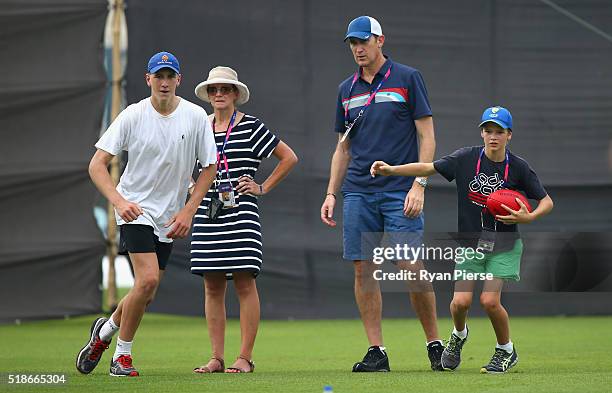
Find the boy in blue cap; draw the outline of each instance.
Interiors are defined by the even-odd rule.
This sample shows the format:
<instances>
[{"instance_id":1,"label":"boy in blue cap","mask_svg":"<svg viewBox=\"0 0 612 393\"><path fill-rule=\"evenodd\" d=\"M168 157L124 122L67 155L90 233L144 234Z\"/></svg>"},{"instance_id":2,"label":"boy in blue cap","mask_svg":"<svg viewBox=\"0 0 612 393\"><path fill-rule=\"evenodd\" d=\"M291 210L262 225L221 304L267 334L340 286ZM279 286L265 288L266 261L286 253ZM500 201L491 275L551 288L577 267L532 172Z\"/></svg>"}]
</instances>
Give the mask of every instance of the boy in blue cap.
<instances>
[{"instance_id":1,"label":"boy in blue cap","mask_svg":"<svg viewBox=\"0 0 612 393\"><path fill-rule=\"evenodd\" d=\"M480 301L491 321L497 340L494 354L489 363L481 368L481 373L504 373L518 362L517 352L510 338L508 314L501 303L501 291L505 280L519 280L520 263L523 247L516 224L531 222L553 210L553 202L542 186L536 174L526 161L510 152L507 146L512 137L512 116L506 108L495 106L485 109L479 125L485 146L464 147L432 163L414 163L403 165L391 166L382 161L372 163L371 175L395 176L427 176L439 173L449 181L456 180L458 201L458 231L464 234L471 233L477 236L463 238L461 244L481 251L456 266L455 277L459 277L455 285L455 292L450 307L454 325L449 341L442 355L441 363L444 370L454 370L459 366L461 359L461 350L467 339L468 331L466 320L468 311L471 304L475 281L466 279L466 273L489 273L494 279L485 281ZM486 209L486 199L489 194L503 188L524 191L529 199L539 200L537 208L532 212L517 198L520 210L513 210L504 205L507 215L493 217ZM492 247L487 253L484 243Z\"/></svg>"},{"instance_id":2,"label":"boy in blue cap","mask_svg":"<svg viewBox=\"0 0 612 393\"><path fill-rule=\"evenodd\" d=\"M94 370L115 333L119 333L115 352L111 361L110 376L133 377L140 374L132 364L131 350L133 340L147 306L153 299L171 252L173 239L186 237L190 231L192 219L215 176L216 148L212 128L204 109L176 95L176 90L181 80L180 67L177 58L169 52L160 52L150 57L145 78L151 92L150 96L124 109L113 122L95 145L97 149L89 165L89 174L99 191L113 204L117 223L134 269L134 286L122 300L110 318L97 318L92 325L88 341L76 356L76 369L86 375ZM113 157L123 151L129 151L128 163L116 188L107 169ZM185 200L196 158L204 167L186 204Z\"/></svg>"}]
</instances>

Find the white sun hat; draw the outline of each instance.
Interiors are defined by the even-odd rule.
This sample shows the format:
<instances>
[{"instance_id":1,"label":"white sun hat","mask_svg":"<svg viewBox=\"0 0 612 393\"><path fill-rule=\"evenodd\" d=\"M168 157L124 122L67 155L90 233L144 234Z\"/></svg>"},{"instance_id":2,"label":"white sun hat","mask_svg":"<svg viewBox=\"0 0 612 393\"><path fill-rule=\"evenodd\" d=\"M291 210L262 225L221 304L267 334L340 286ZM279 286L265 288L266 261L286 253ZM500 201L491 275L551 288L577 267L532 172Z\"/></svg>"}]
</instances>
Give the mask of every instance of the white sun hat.
<instances>
[{"instance_id":1,"label":"white sun hat","mask_svg":"<svg viewBox=\"0 0 612 393\"><path fill-rule=\"evenodd\" d=\"M248 87L243 83L238 80L238 76L236 71L229 67L221 66L217 66L210 70L207 80L204 81L198 84L195 89L195 95L202 100L206 102L210 102L207 90L207 86L213 84L230 84L235 85L239 92L239 96L235 104L240 105L246 103L249 99L250 93Z\"/></svg>"}]
</instances>

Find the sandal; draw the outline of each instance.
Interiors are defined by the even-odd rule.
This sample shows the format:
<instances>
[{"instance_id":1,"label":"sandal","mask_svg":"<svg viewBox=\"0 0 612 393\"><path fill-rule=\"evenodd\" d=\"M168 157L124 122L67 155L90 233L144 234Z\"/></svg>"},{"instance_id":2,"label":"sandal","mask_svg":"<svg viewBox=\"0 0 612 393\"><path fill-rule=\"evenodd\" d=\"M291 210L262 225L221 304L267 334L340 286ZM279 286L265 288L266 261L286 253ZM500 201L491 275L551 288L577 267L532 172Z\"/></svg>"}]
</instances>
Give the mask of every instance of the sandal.
<instances>
[{"instance_id":1,"label":"sandal","mask_svg":"<svg viewBox=\"0 0 612 393\"><path fill-rule=\"evenodd\" d=\"M215 360L220 364L221 368L212 369L206 365L200 366L201 367L194 368L193 372L196 373L222 373L225 371L225 367L224 360L220 358L213 357L209 360Z\"/></svg>"},{"instance_id":2,"label":"sandal","mask_svg":"<svg viewBox=\"0 0 612 393\"><path fill-rule=\"evenodd\" d=\"M237 367L230 367L225 370L225 373L253 373L255 369L255 365L253 361L246 358L247 357L240 356L236 359L242 359L246 361L249 365L249 370Z\"/></svg>"}]
</instances>

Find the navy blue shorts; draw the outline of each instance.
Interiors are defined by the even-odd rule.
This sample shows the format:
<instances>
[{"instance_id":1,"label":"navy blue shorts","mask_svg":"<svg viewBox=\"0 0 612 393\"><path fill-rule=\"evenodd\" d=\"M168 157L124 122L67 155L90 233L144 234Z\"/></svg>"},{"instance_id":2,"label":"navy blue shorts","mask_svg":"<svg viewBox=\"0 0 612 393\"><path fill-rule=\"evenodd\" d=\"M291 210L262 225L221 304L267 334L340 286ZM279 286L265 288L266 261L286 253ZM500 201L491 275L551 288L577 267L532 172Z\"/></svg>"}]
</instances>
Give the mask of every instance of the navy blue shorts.
<instances>
[{"instance_id":1,"label":"navy blue shorts","mask_svg":"<svg viewBox=\"0 0 612 393\"><path fill-rule=\"evenodd\" d=\"M386 247L407 246L417 248L421 246L424 226L424 217L422 213L417 218L410 218L404 215L403 210L407 191L390 191L373 193L351 192L343 193L344 202L343 209L343 243L344 249L343 258L349 260L372 261L374 249L381 246Z\"/></svg>"},{"instance_id":2,"label":"navy blue shorts","mask_svg":"<svg viewBox=\"0 0 612 393\"><path fill-rule=\"evenodd\" d=\"M120 243L119 250L131 253L156 253L159 267L160 270L164 270L168 262L172 249L173 243L160 242L152 227L148 225L134 224L125 224L120 226Z\"/></svg>"}]
</instances>

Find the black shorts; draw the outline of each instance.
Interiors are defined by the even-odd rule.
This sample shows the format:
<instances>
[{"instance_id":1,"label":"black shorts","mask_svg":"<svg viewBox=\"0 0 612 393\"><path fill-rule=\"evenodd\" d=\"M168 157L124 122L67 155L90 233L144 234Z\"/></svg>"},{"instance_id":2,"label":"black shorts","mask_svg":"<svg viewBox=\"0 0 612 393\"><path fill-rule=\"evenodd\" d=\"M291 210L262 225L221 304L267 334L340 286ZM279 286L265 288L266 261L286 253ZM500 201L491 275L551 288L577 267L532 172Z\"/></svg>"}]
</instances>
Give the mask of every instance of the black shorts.
<instances>
[{"instance_id":1,"label":"black shorts","mask_svg":"<svg viewBox=\"0 0 612 393\"><path fill-rule=\"evenodd\" d=\"M157 236L153 231L153 227L148 225L134 224L125 224L120 226L120 237L119 254L125 255L126 251L130 253L148 253L152 252L156 253L159 267L160 270L164 270L168 262L172 249L173 243L160 242Z\"/></svg>"}]
</instances>

